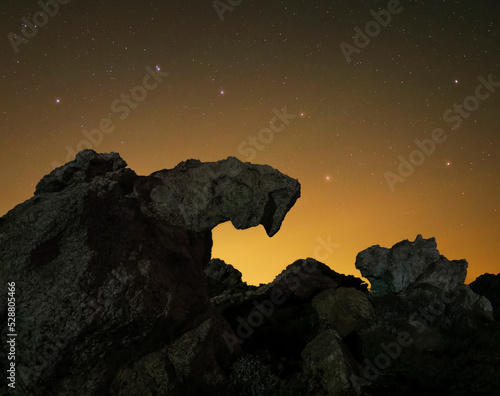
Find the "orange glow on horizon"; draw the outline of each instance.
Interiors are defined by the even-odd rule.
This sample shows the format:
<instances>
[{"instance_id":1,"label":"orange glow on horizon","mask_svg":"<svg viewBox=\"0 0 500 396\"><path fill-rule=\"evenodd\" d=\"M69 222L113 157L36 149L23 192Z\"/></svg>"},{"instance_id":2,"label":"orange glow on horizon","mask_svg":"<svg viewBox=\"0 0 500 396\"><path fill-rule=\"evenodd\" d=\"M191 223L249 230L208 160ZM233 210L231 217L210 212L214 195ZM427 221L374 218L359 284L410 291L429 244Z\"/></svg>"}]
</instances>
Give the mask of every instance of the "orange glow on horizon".
<instances>
[{"instance_id":1,"label":"orange glow on horizon","mask_svg":"<svg viewBox=\"0 0 500 396\"><path fill-rule=\"evenodd\" d=\"M464 2L440 2L435 8L411 1L391 24L348 62L339 44L353 41L354 26L365 26L371 16L367 3L250 2L226 13L222 22L210 2L150 2L99 3L99 13L85 2L73 2L15 54L4 35L0 124L0 215L33 196L37 182L52 170L52 163L64 164L75 157L70 152L89 147L100 153L117 152L138 175L147 175L191 158L214 162L231 156L257 164L266 164L300 181L303 194L287 215L279 232L269 239L262 227L238 232L228 223L215 227L213 255L239 268L248 284L267 283L298 258L315 257L338 272L360 276L354 265L357 253L375 244L390 247L401 240L435 236L440 253L449 259L466 259L469 263L467 283L483 273L500 273L497 248L500 225L500 145L498 108L500 104L497 3L473 7L475 23L471 23L471 5ZM37 10L14 1L5 13L5 32L21 32L20 18ZM419 163L390 189L386 173L398 174L401 163L413 157ZM327 254L317 249L319 237L337 246ZM443 131L433 149L427 145L436 130ZM415 155L423 144L428 154ZM421 21L428 21L423 35Z\"/></svg>"},{"instance_id":2,"label":"orange glow on horizon","mask_svg":"<svg viewBox=\"0 0 500 396\"><path fill-rule=\"evenodd\" d=\"M302 182L302 195L287 215L279 232L270 239L260 225L247 230L236 230L229 221L213 229L213 242L212 257L222 259L242 272L244 282L255 285L270 282L288 265L298 259L312 257L324 263L337 272L362 277L354 265L357 253L373 245L388 247L404 239L414 240L419 232L425 238L436 237L439 252L450 260L466 258L469 264L467 284L483 273L498 273L498 265L495 261L495 233L492 228L485 227L485 221L473 210L458 217L454 213L456 203L450 203L449 207L413 201L408 205L412 190L392 194L386 186L377 182L372 186L373 190L368 193L369 184L362 180L357 184L338 175L335 180L325 182L324 175L312 176L316 171L300 169L298 173L307 181ZM131 150L126 150L120 154L138 174L149 174L158 169L170 168L189 156L179 151L167 161L159 155L150 157L146 160ZM8 205L12 207L32 195L37 181L33 172L26 170L25 178L32 178L32 184L25 185L16 180L10 180L19 189L7 199L2 200L4 213ZM324 241L329 239L335 246L331 252L318 248L320 239ZM438 195L446 197L447 191L445 186L442 191L435 192L437 201ZM291 169L286 172L293 177L296 172ZM475 243L470 243L470 238L474 238ZM271 164L279 170L279 165Z\"/></svg>"}]
</instances>

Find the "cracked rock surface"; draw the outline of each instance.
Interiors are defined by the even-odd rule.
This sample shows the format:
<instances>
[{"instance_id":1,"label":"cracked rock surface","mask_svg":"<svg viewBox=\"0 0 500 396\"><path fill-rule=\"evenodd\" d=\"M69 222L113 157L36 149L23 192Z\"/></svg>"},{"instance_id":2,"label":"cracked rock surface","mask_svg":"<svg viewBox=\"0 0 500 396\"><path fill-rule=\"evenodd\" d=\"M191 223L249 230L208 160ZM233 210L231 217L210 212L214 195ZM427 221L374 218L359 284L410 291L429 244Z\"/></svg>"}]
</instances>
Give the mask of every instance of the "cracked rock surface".
<instances>
[{"instance_id":1,"label":"cracked rock surface","mask_svg":"<svg viewBox=\"0 0 500 396\"><path fill-rule=\"evenodd\" d=\"M0 283L15 282L16 323L16 389L8 389L9 396L50 396L277 395L366 395L409 394L500 395L500 324L498 320L500 275L486 274L468 286L464 284L467 268L466 260L451 261L440 255L434 238L401 241L389 249L374 245L358 254L355 265L371 283L371 291L360 278L341 274L313 258L300 259L287 266L269 284L247 285L241 271L220 259L211 259L212 228L228 220L238 229L262 224L270 237L280 229L285 216L300 195L300 183L268 166L244 163L233 157L207 164L193 159L147 176L138 176L117 153L101 154L85 149L74 160L45 176L37 185L35 195L0 218ZM7 300L1 300L2 338L0 356L8 356ZM5 374L8 362L5 357L0 365ZM5 385L0 390L0 395L8 394Z\"/></svg>"},{"instance_id":2,"label":"cracked rock surface","mask_svg":"<svg viewBox=\"0 0 500 396\"><path fill-rule=\"evenodd\" d=\"M371 282L373 293L378 294L400 293L404 291L410 286L420 283L430 284L448 291L453 290L456 286L464 283L466 277L468 264L466 260L455 260L451 261L440 255L435 238L424 239L422 235L418 235L414 242L406 240L398 243L389 249L376 245L364 250L357 255L355 267Z\"/></svg>"},{"instance_id":3,"label":"cracked rock surface","mask_svg":"<svg viewBox=\"0 0 500 396\"><path fill-rule=\"evenodd\" d=\"M262 224L270 237L278 231L286 214L300 195L300 183L268 166L244 163L232 157L212 164L189 159L172 169L158 171L149 176L138 176L117 153L99 154L91 150L83 150L74 160L53 171L38 183L34 197L16 207L0 219L0 278L2 282L16 282L18 347L22 352L17 362L19 394L57 395L148 394L144 389L155 389L162 377L160 388L171 394L195 394L201 386L204 394L217 393L226 380L223 369L230 358L220 334L230 327L210 304L204 270L211 256L212 239L211 230L218 224L229 220L240 230ZM7 307L2 307L2 318Z\"/></svg>"}]
</instances>

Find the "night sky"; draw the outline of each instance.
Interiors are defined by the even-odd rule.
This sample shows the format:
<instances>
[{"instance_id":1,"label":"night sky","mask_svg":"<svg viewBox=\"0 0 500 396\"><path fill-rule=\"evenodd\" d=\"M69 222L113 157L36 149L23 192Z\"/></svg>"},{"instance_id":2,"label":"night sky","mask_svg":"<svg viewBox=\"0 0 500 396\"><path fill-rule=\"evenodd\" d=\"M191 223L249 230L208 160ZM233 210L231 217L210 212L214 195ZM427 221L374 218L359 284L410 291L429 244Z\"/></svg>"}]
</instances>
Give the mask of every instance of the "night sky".
<instances>
[{"instance_id":1,"label":"night sky","mask_svg":"<svg viewBox=\"0 0 500 396\"><path fill-rule=\"evenodd\" d=\"M100 152L118 151L132 169L143 176L191 158L212 162L231 156L254 163L267 164L302 182L302 195L286 218L279 233L269 239L262 226L241 231L226 223L214 229L213 257L220 257L243 272L243 279L254 285L270 281L287 265L300 258L315 257L337 271L360 276L354 265L356 253L374 244L389 247L403 239L414 240L417 234L437 239L439 251L449 259L468 259L468 283L484 272L499 273L498 244L500 225L499 150L500 60L500 2L488 1L265 1L239 0L205 1L50 1L45 12L39 2L6 0L0 6L1 101L0 116L0 216L33 195L37 182L55 167L74 159L75 152L88 147Z\"/></svg>"}]
</instances>

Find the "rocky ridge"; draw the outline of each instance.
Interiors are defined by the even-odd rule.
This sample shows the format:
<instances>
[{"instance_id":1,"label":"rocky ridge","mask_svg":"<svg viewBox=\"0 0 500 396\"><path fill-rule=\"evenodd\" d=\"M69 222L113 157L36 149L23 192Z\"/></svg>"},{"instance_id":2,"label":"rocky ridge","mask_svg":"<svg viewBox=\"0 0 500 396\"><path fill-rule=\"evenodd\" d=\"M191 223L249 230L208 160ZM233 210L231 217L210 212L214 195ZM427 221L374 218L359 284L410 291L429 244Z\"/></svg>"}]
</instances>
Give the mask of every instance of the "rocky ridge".
<instances>
[{"instance_id":1,"label":"rocky ridge","mask_svg":"<svg viewBox=\"0 0 500 396\"><path fill-rule=\"evenodd\" d=\"M275 234L300 194L299 182L267 166L244 163L232 157L212 164L189 159L174 168L143 176L136 175L116 153L100 154L85 149L74 160L45 176L37 186L35 196L0 218L0 281L16 282L17 373L15 395L324 395L446 394L461 395L491 395L500 393L500 342L497 336L500 326L494 315L498 310L499 278L488 274L465 286L466 260L448 260L438 252L435 238L399 242L390 249L374 246L358 254L355 265L371 283L371 291L361 279L340 274L312 258L294 261L268 285L248 286L237 269L219 259L211 259L211 228L227 220L240 229L262 224L270 237ZM7 318L7 304L0 306L0 316ZM0 354L7 356L7 344L1 343Z\"/></svg>"}]
</instances>

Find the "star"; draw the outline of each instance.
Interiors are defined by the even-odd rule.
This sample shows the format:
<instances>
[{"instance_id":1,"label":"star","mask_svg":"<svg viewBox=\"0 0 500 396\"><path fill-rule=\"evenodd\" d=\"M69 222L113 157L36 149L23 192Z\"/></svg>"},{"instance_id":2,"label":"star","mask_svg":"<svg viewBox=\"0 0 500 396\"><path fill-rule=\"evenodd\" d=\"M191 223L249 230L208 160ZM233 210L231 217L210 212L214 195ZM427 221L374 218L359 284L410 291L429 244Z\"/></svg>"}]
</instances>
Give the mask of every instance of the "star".
<instances>
[{"instance_id":1,"label":"star","mask_svg":"<svg viewBox=\"0 0 500 396\"><path fill-rule=\"evenodd\" d=\"M56 98L55 101L58 105L60 103L60 99L58 98Z\"/></svg>"},{"instance_id":2,"label":"star","mask_svg":"<svg viewBox=\"0 0 500 396\"><path fill-rule=\"evenodd\" d=\"M224 90L220 90L220 94L223 95L224 95L225 91L224 93Z\"/></svg>"}]
</instances>

